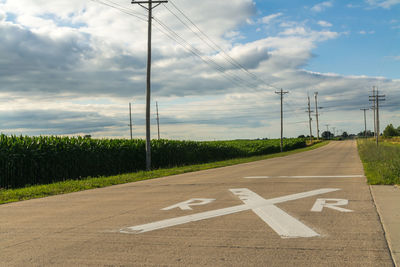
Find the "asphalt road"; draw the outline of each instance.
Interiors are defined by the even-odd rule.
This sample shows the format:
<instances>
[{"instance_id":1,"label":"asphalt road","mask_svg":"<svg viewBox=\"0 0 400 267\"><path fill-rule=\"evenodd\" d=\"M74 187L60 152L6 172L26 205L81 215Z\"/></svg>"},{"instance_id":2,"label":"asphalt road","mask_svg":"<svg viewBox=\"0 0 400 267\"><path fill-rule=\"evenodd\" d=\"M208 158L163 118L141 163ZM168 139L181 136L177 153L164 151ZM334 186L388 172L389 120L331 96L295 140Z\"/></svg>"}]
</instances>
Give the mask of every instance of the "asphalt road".
<instances>
[{"instance_id":1,"label":"asphalt road","mask_svg":"<svg viewBox=\"0 0 400 267\"><path fill-rule=\"evenodd\" d=\"M363 173L354 141L332 143L319 149L289 156L239 165L87 191L9 204L0 206L0 266L232 266L393 266L393 264L378 215Z\"/></svg>"}]
</instances>

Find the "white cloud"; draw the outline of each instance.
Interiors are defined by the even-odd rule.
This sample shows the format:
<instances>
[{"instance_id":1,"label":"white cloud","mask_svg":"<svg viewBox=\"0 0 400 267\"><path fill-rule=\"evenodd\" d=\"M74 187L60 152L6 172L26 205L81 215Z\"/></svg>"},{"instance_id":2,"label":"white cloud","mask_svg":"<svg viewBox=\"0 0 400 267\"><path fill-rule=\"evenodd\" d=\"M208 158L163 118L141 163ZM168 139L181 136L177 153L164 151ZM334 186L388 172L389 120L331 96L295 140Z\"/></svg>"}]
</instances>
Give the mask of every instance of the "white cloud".
<instances>
[{"instance_id":1,"label":"white cloud","mask_svg":"<svg viewBox=\"0 0 400 267\"><path fill-rule=\"evenodd\" d=\"M279 17L283 15L282 13L274 13L276 14L267 15L269 16L264 16L264 17L260 19L260 22L264 24L269 24L274 20Z\"/></svg>"},{"instance_id":2,"label":"white cloud","mask_svg":"<svg viewBox=\"0 0 400 267\"><path fill-rule=\"evenodd\" d=\"M321 21L323 20L319 21L318 20L317 24L323 27L331 27L332 25L332 24L326 21Z\"/></svg>"},{"instance_id":3,"label":"white cloud","mask_svg":"<svg viewBox=\"0 0 400 267\"><path fill-rule=\"evenodd\" d=\"M350 107L360 103L366 89L378 79L367 77L352 77L310 72L303 69L313 56L313 51L319 43L340 37L340 33L325 29L317 30L307 27L306 22L282 21L282 13L271 14L256 22L267 24L279 22L281 32L255 41L239 43L234 41L240 34L240 26L246 23L252 25L253 21L249 20L255 12L252 0L213 1L205 0L195 5L185 0L174 0L176 4L228 54L214 51L186 28L162 6L156 9L154 15L192 44L208 65L159 31L160 26L154 23L153 48L152 98L159 102L163 137L185 139L221 139L275 137L279 135L279 102L270 85L291 91L287 97L293 111L288 110L287 133L291 136L296 136L305 132L298 122L303 120L306 91L310 88L318 88L323 101L340 106L350 114ZM96 137L128 137L127 103L134 101L134 134L138 137L144 137L144 104L146 57L146 23L99 4L74 0L67 2L36 0L8 0L0 10L15 14L15 22L0 20L0 89L1 113L0 124L4 133L41 134L70 134L89 133ZM400 89L399 81L378 80L392 95ZM231 62L236 62L263 79L265 83L248 74ZM140 7L131 5L129 1L113 0L142 14ZM322 3L317 12L332 6L332 1ZM326 120L336 120L327 113ZM30 115L28 119L23 117L26 112ZM355 88L350 93L347 88ZM349 123L356 125L355 119Z\"/></svg>"},{"instance_id":4,"label":"white cloud","mask_svg":"<svg viewBox=\"0 0 400 267\"><path fill-rule=\"evenodd\" d=\"M311 9L312 11L317 12L321 12L327 9L328 8L332 7L333 5L332 1L327 1L314 5Z\"/></svg>"},{"instance_id":5,"label":"white cloud","mask_svg":"<svg viewBox=\"0 0 400 267\"><path fill-rule=\"evenodd\" d=\"M362 6L360 5L358 5L350 3L351 4L347 4L346 7L351 8L358 8Z\"/></svg>"},{"instance_id":6,"label":"white cloud","mask_svg":"<svg viewBox=\"0 0 400 267\"><path fill-rule=\"evenodd\" d=\"M373 34L376 32L373 30L368 31L362 30L358 32L360 33L358 34L365 35L369 34Z\"/></svg>"},{"instance_id":7,"label":"white cloud","mask_svg":"<svg viewBox=\"0 0 400 267\"><path fill-rule=\"evenodd\" d=\"M366 0L367 3L372 6L377 7L386 8L384 9L389 9L393 6L400 4L400 0Z\"/></svg>"}]
</instances>

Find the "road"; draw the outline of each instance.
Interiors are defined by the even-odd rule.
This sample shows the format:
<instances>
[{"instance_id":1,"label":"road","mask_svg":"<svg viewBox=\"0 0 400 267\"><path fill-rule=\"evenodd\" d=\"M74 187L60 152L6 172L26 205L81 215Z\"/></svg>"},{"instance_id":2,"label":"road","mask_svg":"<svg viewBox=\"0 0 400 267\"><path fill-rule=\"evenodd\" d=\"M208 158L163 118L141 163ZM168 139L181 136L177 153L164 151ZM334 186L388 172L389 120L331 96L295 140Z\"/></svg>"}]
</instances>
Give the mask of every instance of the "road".
<instances>
[{"instance_id":1,"label":"road","mask_svg":"<svg viewBox=\"0 0 400 267\"><path fill-rule=\"evenodd\" d=\"M289 156L215 169L93 190L9 204L0 206L0 265L5 266L231 266L394 266L391 257L380 221L366 181L354 141L332 142L318 149Z\"/></svg>"}]
</instances>

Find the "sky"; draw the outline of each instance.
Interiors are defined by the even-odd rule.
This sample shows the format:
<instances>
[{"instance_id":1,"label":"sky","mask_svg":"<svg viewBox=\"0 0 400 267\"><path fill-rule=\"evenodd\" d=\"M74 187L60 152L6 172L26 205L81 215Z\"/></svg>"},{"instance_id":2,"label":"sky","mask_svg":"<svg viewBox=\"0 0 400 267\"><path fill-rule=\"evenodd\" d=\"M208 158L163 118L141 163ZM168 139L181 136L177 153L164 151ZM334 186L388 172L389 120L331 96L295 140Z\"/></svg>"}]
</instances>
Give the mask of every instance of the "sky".
<instances>
[{"instance_id":1,"label":"sky","mask_svg":"<svg viewBox=\"0 0 400 267\"><path fill-rule=\"evenodd\" d=\"M153 9L152 52L151 137L157 139L156 101L159 107L161 138L184 140L211 140L276 138L280 137L280 96L275 92L281 89L288 92L283 98L284 136L291 137L309 134L307 106L309 95L311 110L316 110L314 93L318 91L319 120L320 132L328 129L337 132L357 133L364 130L363 108L371 107L369 100L374 85L379 89L379 93L386 96L380 110L381 130L389 123L400 127L400 0L317 1L245 0L194 1L186 0L172 0ZM132 102L133 138L145 138L145 113L147 50L147 25L146 10L128 0L0 0L0 132L9 135L55 135L78 136L90 134L93 138L129 138L129 102ZM373 112L367 110L367 128L373 130ZM316 117L312 112L312 134L316 136Z\"/></svg>"}]
</instances>

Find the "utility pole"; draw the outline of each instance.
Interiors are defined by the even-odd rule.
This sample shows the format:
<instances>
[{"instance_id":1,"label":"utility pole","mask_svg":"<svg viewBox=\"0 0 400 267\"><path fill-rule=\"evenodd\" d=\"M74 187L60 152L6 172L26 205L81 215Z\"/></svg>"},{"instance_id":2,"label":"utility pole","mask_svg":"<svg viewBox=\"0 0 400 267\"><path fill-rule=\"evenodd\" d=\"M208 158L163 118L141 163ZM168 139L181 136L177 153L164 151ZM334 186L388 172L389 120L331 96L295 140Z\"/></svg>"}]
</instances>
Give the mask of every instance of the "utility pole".
<instances>
[{"instance_id":1,"label":"utility pole","mask_svg":"<svg viewBox=\"0 0 400 267\"><path fill-rule=\"evenodd\" d=\"M281 91L275 91L275 93L280 95L281 105L281 129L280 146L280 151L283 152L283 96L288 93L290 92L286 91L283 91L283 89L279 90Z\"/></svg>"},{"instance_id":2,"label":"utility pole","mask_svg":"<svg viewBox=\"0 0 400 267\"><path fill-rule=\"evenodd\" d=\"M129 103L129 110L130 124L129 123L130 129L130 137L131 141L133 139L132 130L132 122L131 107L131 103Z\"/></svg>"},{"instance_id":3,"label":"utility pole","mask_svg":"<svg viewBox=\"0 0 400 267\"><path fill-rule=\"evenodd\" d=\"M372 90L373 96L372 94L372 99L371 101L371 96L368 97L370 97L370 101L374 102L373 103L372 110L373 110L373 114L374 130L374 137L376 137L376 131L377 133L376 128L376 104L375 100L376 102L375 93L375 86L373 86L373 92Z\"/></svg>"},{"instance_id":4,"label":"utility pole","mask_svg":"<svg viewBox=\"0 0 400 267\"><path fill-rule=\"evenodd\" d=\"M332 127L333 131L333 139L335 136L336 130L335 132L336 128L337 127Z\"/></svg>"},{"instance_id":5,"label":"utility pole","mask_svg":"<svg viewBox=\"0 0 400 267\"><path fill-rule=\"evenodd\" d=\"M319 121L318 106L317 96L318 98L318 92L316 92L314 93L315 99L315 107L316 117L317 133L317 139L319 142Z\"/></svg>"},{"instance_id":6,"label":"utility pole","mask_svg":"<svg viewBox=\"0 0 400 267\"><path fill-rule=\"evenodd\" d=\"M312 144L312 128L311 121L312 123L311 112L310 102L310 98L308 95L308 108L309 122L310 138L310 143Z\"/></svg>"},{"instance_id":7,"label":"utility pole","mask_svg":"<svg viewBox=\"0 0 400 267\"><path fill-rule=\"evenodd\" d=\"M158 107L158 103L156 100L156 106L157 116L157 120L158 134L158 140L160 140L160 135L159 120L159 116Z\"/></svg>"},{"instance_id":8,"label":"utility pole","mask_svg":"<svg viewBox=\"0 0 400 267\"><path fill-rule=\"evenodd\" d=\"M374 102L375 109L376 123L376 144L378 147L379 141L380 130L379 115L379 101L385 101L384 97L386 96L384 95L379 95L379 92L377 88L376 87L376 92L374 89L374 93L372 97L371 95L369 100ZM372 100L371 97L373 98Z\"/></svg>"},{"instance_id":9,"label":"utility pole","mask_svg":"<svg viewBox=\"0 0 400 267\"><path fill-rule=\"evenodd\" d=\"M364 133L364 137L367 138L367 134L366 130L367 132L366 123L366 111L370 109L368 108L361 108L360 110L364 111L364 124L365 128Z\"/></svg>"},{"instance_id":10,"label":"utility pole","mask_svg":"<svg viewBox=\"0 0 400 267\"><path fill-rule=\"evenodd\" d=\"M151 41L152 19L152 10L158 6L162 3L168 3L168 0L160 0L138 1L132 0L131 4L137 4L144 8L148 11L148 47L147 68L146 91L146 169L149 170L151 169L151 148L150 127L150 112L151 90ZM142 4L148 4L148 7L147 7ZM157 4L154 7L153 4Z\"/></svg>"},{"instance_id":11,"label":"utility pole","mask_svg":"<svg viewBox=\"0 0 400 267\"><path fill-rule=\"evenodd\" d=\"M328 124L324 125L327 127L327 131L328 139L330 139L330 135L329 128L330 125Z\"/></svg>"}]
</instances>

